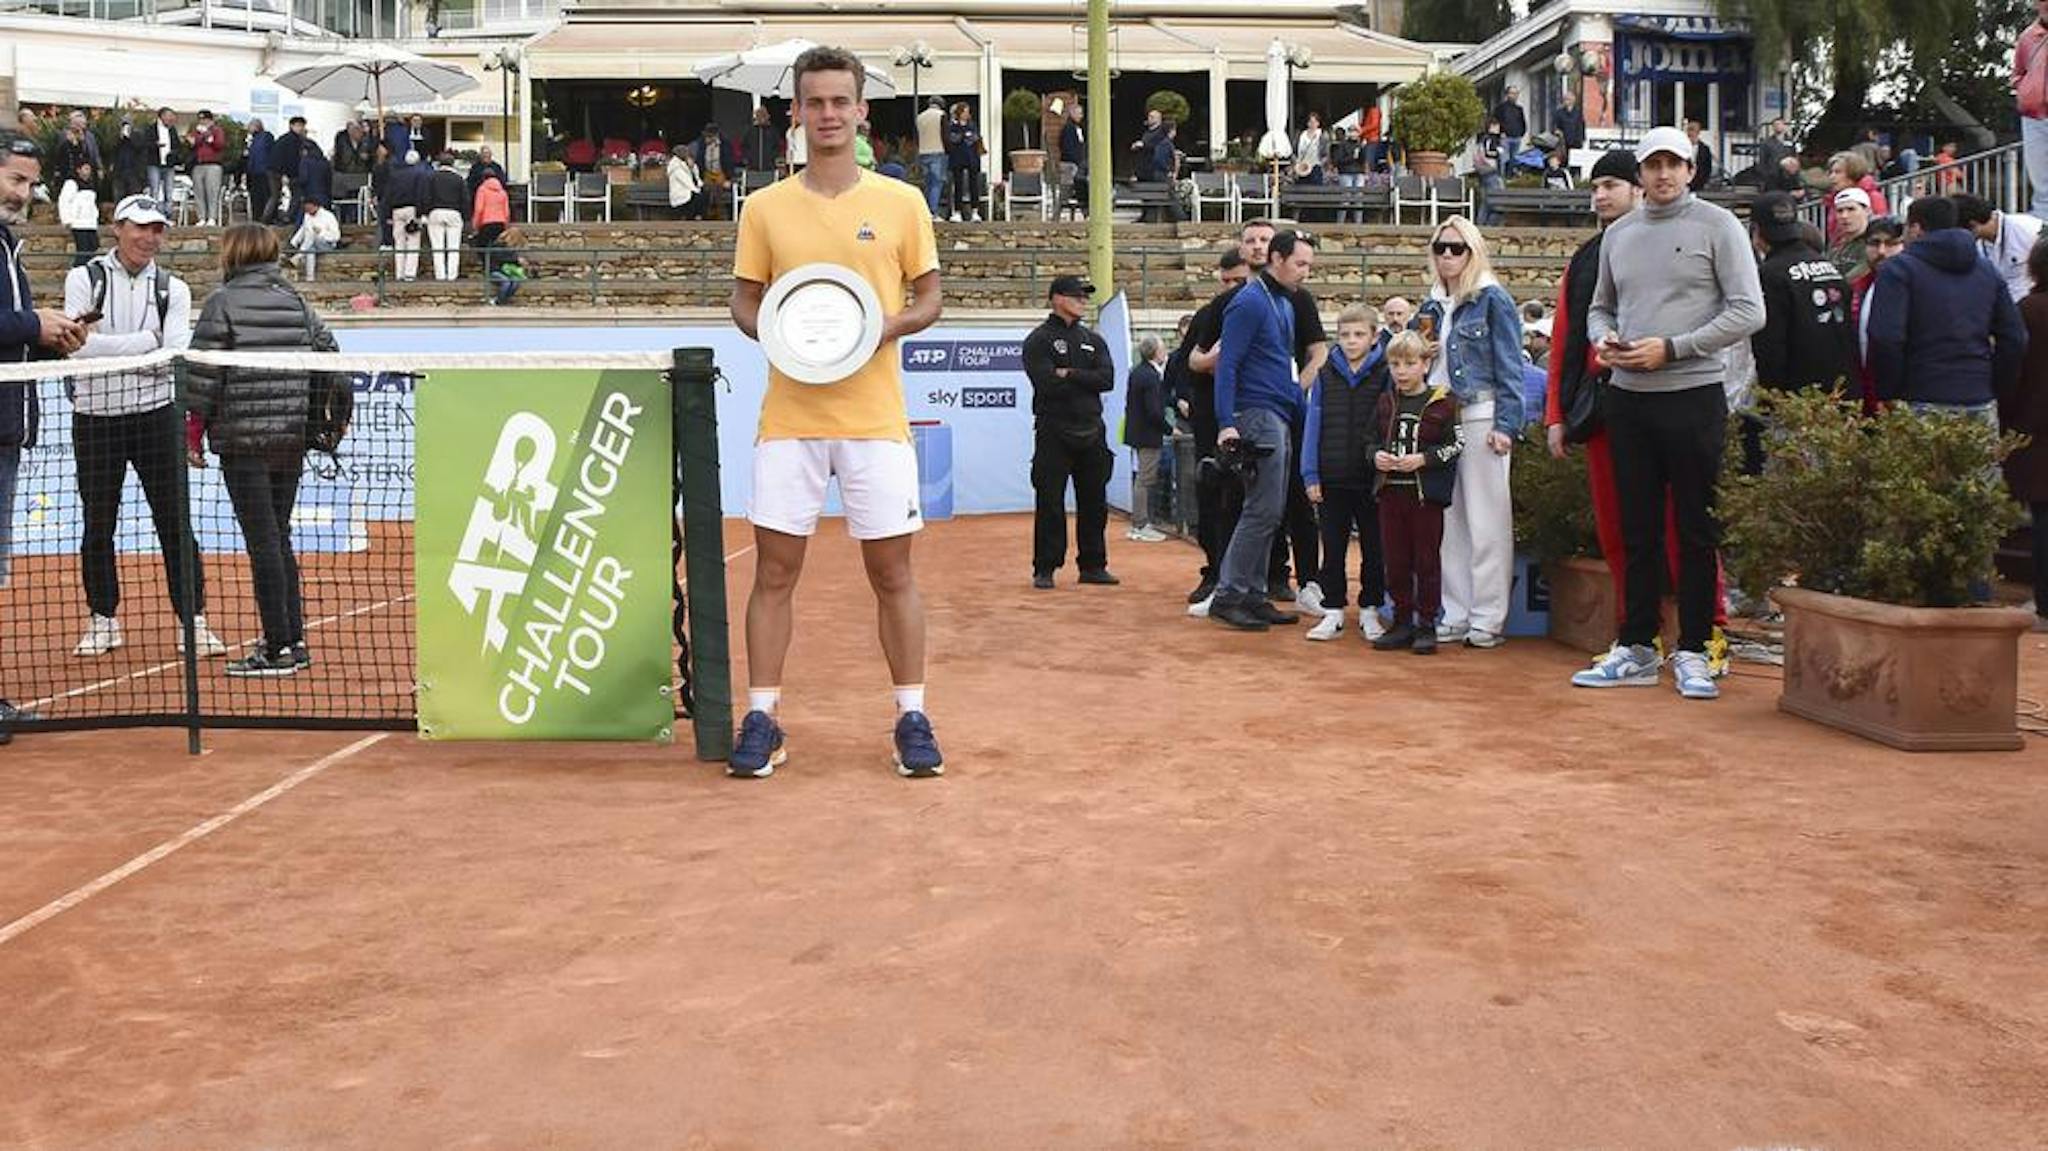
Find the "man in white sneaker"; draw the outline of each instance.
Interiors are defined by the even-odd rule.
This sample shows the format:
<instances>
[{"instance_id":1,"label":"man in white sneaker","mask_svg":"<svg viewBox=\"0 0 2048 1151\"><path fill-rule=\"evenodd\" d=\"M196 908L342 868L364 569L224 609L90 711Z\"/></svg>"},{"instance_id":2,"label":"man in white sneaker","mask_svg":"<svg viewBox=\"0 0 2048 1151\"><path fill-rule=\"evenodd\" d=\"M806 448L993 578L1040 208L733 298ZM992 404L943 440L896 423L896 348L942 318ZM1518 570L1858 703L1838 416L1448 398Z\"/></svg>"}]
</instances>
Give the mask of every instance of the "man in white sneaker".
<instances>
[{"instance_id":1,"label":"man in white sneaker","mask_svg":"<svg viewBox=\"0 0 2048 1151\"><path fill-rule=\"evenodd\" d=\"M1162 449L1171 430L1167 422L1164 374L1168 353L1162 338L1148 334L1139 342L1139 361L1128 374L1123 441L1135 454L1135 469L1131 492L1131 524L1126 539L1137 542L1162 542L1168 537L1153 526L1152 506L1160 475Z\"/></svg>"},{"instance_id":2,"label":"man in white sneaker","mask_svg":"<svg viewBox=\"0 0 2048 1151\"><path fill-rule=\"evenodd\" d=\"M191 617L198 653L209 658L226 654L204 619L204 574L189 531L186 503L184 430L175 405L172 368L163 366L76 378L73 382L73 444L83 517L81 569L91 619L73 654L96 658L123 646L115 537L125 476L132 465L148 502L164 558L171 600L181 621ZM191 294L187 284L155 263L169 226L164 204L145 194L125 197L114 210L114 249L69 272L65 285L65 313L92 321L76 359L141 356L190 346Z\"/></svg>"},{"instance_id":3,"label":"man in white sneaker","mask_svg":"<svg viewBox=\"0 0 2048 1151\"><path fill-rule=\"evenodd\" d=\"M1707 653L1714 625L1719 533L1714 506L1727 420L1723 351L1762 329L1765 318L1758 267L1746 229L1730 212L1696 197L1688 187L1694 175L1693 144L1674 127L1649 131L1636 148L1644 205L1609 226L1600 249L1598 276L1586 331L1612 375L1603 403L1625 552L1625 616L1618 641L1603 659L1571 680L1581 687L1652 686L1664 661L1656 649L1666 563L1665 532L1667 498L1674 509L1680 544L1678 570L1679 642L1672 660L1677 689L1688 700L1718 697Z\"/></svg>"}]
</instances>

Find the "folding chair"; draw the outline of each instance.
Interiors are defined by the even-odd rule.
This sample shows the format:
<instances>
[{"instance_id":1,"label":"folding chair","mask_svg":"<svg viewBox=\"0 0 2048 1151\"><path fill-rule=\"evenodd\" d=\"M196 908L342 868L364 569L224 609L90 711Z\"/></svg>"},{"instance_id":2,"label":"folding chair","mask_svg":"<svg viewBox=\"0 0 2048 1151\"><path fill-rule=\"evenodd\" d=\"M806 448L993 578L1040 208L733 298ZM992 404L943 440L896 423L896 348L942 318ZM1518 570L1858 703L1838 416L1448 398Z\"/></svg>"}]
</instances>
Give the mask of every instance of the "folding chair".
<instances>
[{"instance_id":1,"label":"folding chair","mask_svg":"<svg viewBox=\"0 0 2048 1151\"><path fill-rule=\"evenodd\" d=\"M1431 181L1432 199L1431 223L1434 227L1445 215L1460 214L1470 217L1475 214L1475 203L1471 189L1464 177L1440 177Z\"/></svg>"},{"instance_id":2,"label":"folding chair","mask_svg":"<svg viewBox=\"0 0 2048 1151\"><path fill-rule=\"evenodd\" d=\"M1017 210L1019 205L1028 206L1042 221L1048 214L1048 200L1042 172L1019 172L1013 171L1005 185L1004 196L1005 218L1014 222L1018 219Z\"/></svg>"},{"instance_id":3,"label":"folding chair","mask_svg":"<svg viewBox=\"0 0 2048 1151\"><path fill-rule=\"evenodd\" d=\"M1424 178L1413 173L1396 176L1393 182L1393 212L1394 222L1398 227L1403 221L1403 214L1409 210L1415 211L1418 223L1429 210L1430 200L1430 190Z\"/></svg>"},{"instance_id":4,"label":"folding chair","mask_svg":"<svg viewBox=\"0 0 2048 1151\"><path fill-rule=\"evenodd\" d=\"M243 219L253 216L253 207L245 175L239 173L229 178L223 193L222 202L223 224L233 222L235 205L239 202Z\"/></svg>"},{"instance_id":5,"label":"folding chair","mask_svg":"<svg viewBox=\"0 0 2048 1151\"><path fill-rule=\"evenodd\" d=\"M1251 173L1242 178L1235 176L1231 177L1235 186L1237 208L1240 220L1246 216L1271 218L1279 215L1280 200L1278 182L1272 177L1263 173ZM1255 213L1250 210L1255 207L1262 209Z\"/></svg>"},{"instance_id":6,"label":"folding chair","mask_svg":"<svg viewBox=\"0 0 2048 1151\"><path fill-rule=\"evenodd\" d=\"M1192 214L1196 223L1204 222L1204 207L1220 207L1223 220L1235 222L1238 217L1234 186L1228 174L1211 172L1198 172L1193 174Z\"/></svg>"},{"instance_id":7,"label":"folding chair","mask_svg":"<svg viewBox=\"0 0 2048 1151\"><path fill-rule=\"evenodd\" d=\"M585 205L599 205L602 210L601 220L608 223L612 221L612 212L609 180L604 172L576 173L569 189L568 215L571 220L580 221L580 208Z\"/></svg>"},{"instance_id":8,"label":"folding chair","mask_svg":"<svg viewBox=\"0 0 2048 1151\"><path fill-rule=\"evenodd\" d=\"M532 223L537 221L537 209L544 204L555 204L560 210L558 218L565 221L571 219L571 205L568 174L564 172L535 171L532 175L527 201L527 222Z\"/></svg>"},{"instance_id":9,"label":"folding chair","mask_svg":"<svg viewBox=\"0 0 2048 1151\"><path fill-rule=\"evenodd\" d=\"M333 209L339 219L346 207L356 213L354 223L360 224L368 218L362 210L364 192L368 185L368 176L361 173L334 173L331 191ZM342 222L350 222L343 218Z\"/></svg>"}]
</instances>

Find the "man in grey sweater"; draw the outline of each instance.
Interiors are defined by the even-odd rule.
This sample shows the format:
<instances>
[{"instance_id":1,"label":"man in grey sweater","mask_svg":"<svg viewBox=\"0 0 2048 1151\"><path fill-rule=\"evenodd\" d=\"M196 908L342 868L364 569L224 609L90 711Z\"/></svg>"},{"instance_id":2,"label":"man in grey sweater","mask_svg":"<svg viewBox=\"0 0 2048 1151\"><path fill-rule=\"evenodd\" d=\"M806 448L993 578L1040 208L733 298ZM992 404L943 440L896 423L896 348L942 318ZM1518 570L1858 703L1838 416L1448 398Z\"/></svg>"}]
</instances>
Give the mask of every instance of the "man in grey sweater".
<instances>
[{"instance_id":1,"label":"man in grey sweater","mask_svg":"<svg viewBox=\"0 0 2048 1151\"><path fill-rule=\"evenodd\" d=\"M1625 614L1619 640L1604 658L1572 679L1578 687L1654 686L1663 660L1653 644L1659 632L1667 491L1675 510L1680 543L1678 594L1680 637L1672 663L1678 691L1686 698L1710 699L1718 696L1706 653L1713 626L1719 531L1713 510L1727 420L1723 352L1761 328L1765 318L1756 259L1745 230L1732 213L1692 195L1693 145L1682 132L1667 127L1649 131L1636 149L1645 196L1643 206L1610 226L1602 246L1599 275L1588 318L1588 336L1613 376L1604 407L1625 544Z\"/></svg>"}]
</instances>

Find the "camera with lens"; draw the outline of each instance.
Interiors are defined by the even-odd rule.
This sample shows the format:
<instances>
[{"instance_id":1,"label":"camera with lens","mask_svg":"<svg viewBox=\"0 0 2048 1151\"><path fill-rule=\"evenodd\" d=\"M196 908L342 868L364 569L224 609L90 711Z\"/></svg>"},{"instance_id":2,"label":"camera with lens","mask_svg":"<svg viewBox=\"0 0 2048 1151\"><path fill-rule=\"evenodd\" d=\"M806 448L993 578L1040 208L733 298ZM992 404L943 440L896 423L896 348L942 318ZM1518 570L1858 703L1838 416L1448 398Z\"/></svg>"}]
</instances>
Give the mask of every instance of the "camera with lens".
<instances>
[{"instance_id":1,"label":"camera with lens","mask_svg":"<svg viewBox=\"0 0 2048 1151\"><path fill-rule=\"evenodd\" d=\"M1214 457L1204 457L1200 465L1203 470L1234 477L1241 484L1249 486L1257 476L1260 459L1273 455L1276 450L1272 447L1262 447L1240 438L1218 442Z\"/></svg>"}]
</instances>

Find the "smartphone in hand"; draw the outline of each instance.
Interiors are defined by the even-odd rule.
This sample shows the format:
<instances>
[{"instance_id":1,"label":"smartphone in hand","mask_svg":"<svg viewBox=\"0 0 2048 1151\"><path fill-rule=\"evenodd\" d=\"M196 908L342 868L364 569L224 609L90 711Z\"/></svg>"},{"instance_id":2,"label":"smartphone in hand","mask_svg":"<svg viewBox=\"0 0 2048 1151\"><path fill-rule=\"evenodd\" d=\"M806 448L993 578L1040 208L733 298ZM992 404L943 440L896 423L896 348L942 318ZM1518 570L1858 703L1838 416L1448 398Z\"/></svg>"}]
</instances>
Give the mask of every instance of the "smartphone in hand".
<instances>
[{"instance_id":1,"label":"smartphone in hand","mask_svg":"<svg viewBox=\"0 0 2048 1151\"><path fill-rule=\"evenodd\" d=\"M89 325L97 323L104 317L100 309L96 308L88 312L72 318L75 322L84 325Z\"/></svg>"}]
</instances>

